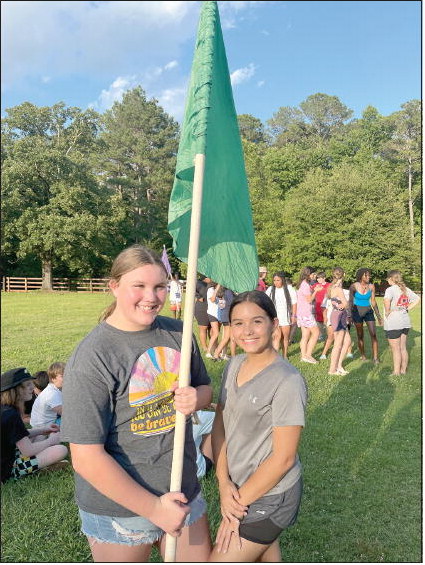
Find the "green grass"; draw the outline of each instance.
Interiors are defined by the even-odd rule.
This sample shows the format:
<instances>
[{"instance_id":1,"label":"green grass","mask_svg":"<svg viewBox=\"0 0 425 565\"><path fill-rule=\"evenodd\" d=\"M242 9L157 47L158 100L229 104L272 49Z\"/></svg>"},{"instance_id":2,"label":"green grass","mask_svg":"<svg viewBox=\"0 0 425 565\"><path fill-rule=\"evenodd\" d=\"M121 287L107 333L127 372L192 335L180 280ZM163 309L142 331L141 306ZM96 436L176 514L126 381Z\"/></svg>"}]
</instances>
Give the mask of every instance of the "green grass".
<instances>
[{"instance_id":1,"label":"green grass","mask_svg":"<svg viewBox=\"0 0 425 565\"><path fill-rule=\"evenodd\" d=\"M410 365L406 377L392 377L391 355L382 328L378 328L381 364L375 367L371 362L361 362L355 346L353 360L344 364L351 373L344 377L327 375L329 361L321 361L319 365L299 364L299 344L291 345L289 353L290 361L301 370L308 384L309 394L307 421L300 450L304 471L304 495L298 522L281 536L283 560L289 562L421 562L421 356L420 307L411 312L414 326L409 335ZM3 562L91 562L87 541L79 532L78 512L73 500L73 482L71 469L6 483L2 488L2 520L1 537ZM53 361L65 361L77 343L97 322L100 312L111 300L107 294L43 293L2 294L2 371L18 366L26 366L32 372L44 369ZM208 513L213 537L219 522L219 500L214 475L201 482L209 506ZM207 361L206 365L212 379L216 398L223 364ZM371 357L369 338L366 333L366 354ZM151 560L160 560L156 553ZM163 313L170 314L167 306Z\"/></svg>"}]
</instances>

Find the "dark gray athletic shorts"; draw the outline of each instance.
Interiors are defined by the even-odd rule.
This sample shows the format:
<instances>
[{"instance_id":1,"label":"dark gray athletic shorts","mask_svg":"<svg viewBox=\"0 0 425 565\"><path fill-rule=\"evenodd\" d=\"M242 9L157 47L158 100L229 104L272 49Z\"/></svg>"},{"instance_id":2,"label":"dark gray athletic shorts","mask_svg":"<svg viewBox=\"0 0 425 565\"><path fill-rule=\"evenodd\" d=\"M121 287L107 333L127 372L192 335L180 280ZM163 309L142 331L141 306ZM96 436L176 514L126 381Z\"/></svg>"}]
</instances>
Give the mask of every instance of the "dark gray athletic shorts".
<instances>
[{"instance_id":1,"label":"dark gray athletic shorts","mask_svg":"<svg viewBox=\"0 0 425 565\"><path fill-rule=\"evenodd\" d=\"M385 332L387 339L396 339L400 338L402 334L403 334L407 335L409 331L409 328L402 328L404 329L389 330L385 330Z\"/></svg>"},{"instance_id":2,"label":"dark gray athletic shorts","mask_svg":"<svg viewBox=\"0 0 425 565\"><path fill-rule=\"evenodd\" d=\"M277 539L283 530L292 525L296 522L301 500L303 485L301 477L292 487L283 493L276 495L265 496L259 499L249 506L248 514L241 520L239 531L240 537L259 544L269 545Z\"/></svg>"}]
</instances>

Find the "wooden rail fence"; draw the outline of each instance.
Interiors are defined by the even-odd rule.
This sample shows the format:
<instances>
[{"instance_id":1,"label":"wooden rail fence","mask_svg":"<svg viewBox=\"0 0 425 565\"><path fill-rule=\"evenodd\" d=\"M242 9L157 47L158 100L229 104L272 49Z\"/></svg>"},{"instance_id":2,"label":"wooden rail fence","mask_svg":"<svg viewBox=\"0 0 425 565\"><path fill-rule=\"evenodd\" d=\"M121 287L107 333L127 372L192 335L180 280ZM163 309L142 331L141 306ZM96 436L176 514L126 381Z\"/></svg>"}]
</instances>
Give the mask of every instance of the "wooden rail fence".
<instances>
[{"instance_id":1,"label":"wooden rail fence","mask_svg":"<svg viewBox=\"0 0 425 565\"><path fill-rule=\"evenodd\" d=\"M53 278L53 290L67 292L71 291L78 292L108 292L108 279L104 278L72 279L68 278ZM2 290L8 292L25 292L37 290L40 290L42 286L42 278L20 277L6 277L2 277Z\"/></svg>"}]
</instances>

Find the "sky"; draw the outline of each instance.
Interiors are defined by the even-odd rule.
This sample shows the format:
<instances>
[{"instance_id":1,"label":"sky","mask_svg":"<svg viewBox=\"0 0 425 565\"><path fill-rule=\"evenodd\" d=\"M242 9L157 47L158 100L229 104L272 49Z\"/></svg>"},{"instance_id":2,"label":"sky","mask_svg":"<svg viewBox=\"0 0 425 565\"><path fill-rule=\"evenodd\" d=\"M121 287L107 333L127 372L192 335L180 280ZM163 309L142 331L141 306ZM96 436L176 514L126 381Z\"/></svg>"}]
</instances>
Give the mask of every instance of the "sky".
<instances>
[{"instance_id":1,"label":"sky","mask_svg":"<svg viewBox=\"0 0 425 565\"><path fill-rule=\"evenodd\" d=\"M281 106L297 107L309 96L319 92L338 97L359 119L366 107L373 106L384 116L397 112L406 101L421 98L421 1L399 1L291 1L279 0L245 1L218 1L237 114L252 114L265 124ZM5 117L7 109L27 101L39 106L50 106L61 101L68 105L105 111L129 89L141 85L149 98L155 98L168 113L181 123L192 62L201 2L195 1L95 1L77 0L71 1L1 0L1 115Z\"/></svg>"}]
</instances>

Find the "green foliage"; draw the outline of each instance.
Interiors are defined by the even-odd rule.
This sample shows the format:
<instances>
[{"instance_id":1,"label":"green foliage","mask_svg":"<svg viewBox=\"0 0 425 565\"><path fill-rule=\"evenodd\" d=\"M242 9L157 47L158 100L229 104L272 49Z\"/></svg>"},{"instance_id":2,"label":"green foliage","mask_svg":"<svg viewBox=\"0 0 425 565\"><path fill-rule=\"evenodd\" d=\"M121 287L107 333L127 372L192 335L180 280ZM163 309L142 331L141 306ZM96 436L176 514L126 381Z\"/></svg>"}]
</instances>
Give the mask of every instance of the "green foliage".
<instances>
[{"instance_id":1,"label":"green foliage","mask_svg":"<svg viewBox=\"0 0 425 565\"><path fill-rule=\"evenodd\" d=\"M400 266L407 275L418 265L419 257L414 255L408 233L408 222L398 188L394 186L383 172L379 163L369 162L368 166L358 167L354 164L341 164L328 173L318 169L310 171L303 182L288 194L282 210L282 221L284 225L284 237L282 243L282 266L291 273L299 271L304 265L313 264L329 271L336 266L343 266L348 279L353 279L356 270L361 266L371 268L375 279L384 279L387 270Z\"/></svg>"},{"instance_id":2,"label":"green foliage","mask_svg":"<svg viewBox=\"0 0 425 565\"><path fill-rule=\"evenodd\" d=\"M261 120L249 114L243 114L237 116L238 120L240 133L242 138L253 143L262 143L266 142L267 138L265 133L264 126L261 121Z\"/></svg>"}]
</instances>

